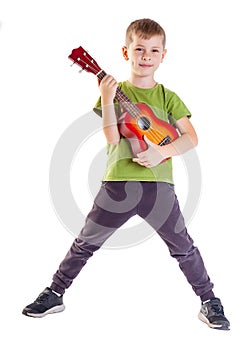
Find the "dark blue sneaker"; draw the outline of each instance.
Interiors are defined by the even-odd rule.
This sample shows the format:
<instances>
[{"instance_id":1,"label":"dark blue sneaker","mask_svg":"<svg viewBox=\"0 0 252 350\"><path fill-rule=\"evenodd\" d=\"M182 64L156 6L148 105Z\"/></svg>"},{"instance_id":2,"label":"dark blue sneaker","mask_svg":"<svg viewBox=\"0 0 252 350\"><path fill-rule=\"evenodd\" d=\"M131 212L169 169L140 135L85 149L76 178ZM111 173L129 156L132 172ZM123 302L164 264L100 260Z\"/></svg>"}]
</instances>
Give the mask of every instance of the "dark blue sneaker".
<instances>
[{"instance_id":1,"label":"dark blue sneaker","mask_svg":"<svg viewBox=\"0 0 252 350\"><path fill-rule=\"evenodd\" d=\"M65 308L65 307L63 303L63 296L59 296L55 293L49 288L47 287L38 297L32 304L30 304L23 309L22 313L27 316L38 318L40 318L52 313L62 312Z\"/></svg>"},{"instance_id":2,"label":"dark blue sneaker","mask_svg":"<svg viewBox=\"0 0 252 350\"><path fill-rule=\"evenodd\" d=\"M224 314L224 309L219 298L212 298L204 302L203 302L198 316L200 320L204 322L211 328L217 329L220 330L229 330L230 328L230 323L227 319Z\"/></svg>"}]
</instances>

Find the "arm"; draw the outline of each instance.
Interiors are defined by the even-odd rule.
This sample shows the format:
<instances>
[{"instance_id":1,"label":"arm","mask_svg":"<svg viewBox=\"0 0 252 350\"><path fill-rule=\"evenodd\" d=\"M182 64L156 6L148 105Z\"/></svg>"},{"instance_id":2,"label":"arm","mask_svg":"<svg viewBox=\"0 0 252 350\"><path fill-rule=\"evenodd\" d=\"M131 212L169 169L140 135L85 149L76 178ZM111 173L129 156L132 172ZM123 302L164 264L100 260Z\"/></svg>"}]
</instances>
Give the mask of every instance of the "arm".
<instances>
[{"instance_id":1,"label":"arm","mask_svg":"<svg viewBox=\"0 0 252 350\"><path fill-rule=\"evenodd\" d=\"M133 161L138 163L143 166L149 167L149 168L157 165L163 160L170 157L182 154L193 148L197 146L198 140L197 135L195 131L193 126L190 121L187 117L183 117L176 122L176 126L180 132L181 136L169 144L164 146L160 146L150 142L146 137L145 140L149 146L148 150L145 151L138 154L137 158L133 158Z\"/></svg>"},{"instance_id":2,"label":"arm","mask_svg":"<svg viewBox=\"0 0 252 350\"><path fill-rule=\"evenodd\" d=\"M118 129L117 120L114 107L114 99L116 91L118 85L115 79L111 75L106 75L102 80L99 85L101 94L102 116L103 126L103 131L107 141L110 144L117 144L120 139L120 134Z\"/></svg>"},{"instance_id":3,"label":"arm","mask_svg":"<svg viewBox=\"0 0 252 350\"><path fill-rule=\"evenodd\" d=\"M181 136L168 145L161 147L165 149L163 150L162 148L162 153L164 157L165 158L166 158L182 154L186 152L192 148L196 147L198 143L198 140L197 135L193 126L189 119L187 117L183 117L176 122L176 126L180 132Z\"/></svg>"}]
</instances>

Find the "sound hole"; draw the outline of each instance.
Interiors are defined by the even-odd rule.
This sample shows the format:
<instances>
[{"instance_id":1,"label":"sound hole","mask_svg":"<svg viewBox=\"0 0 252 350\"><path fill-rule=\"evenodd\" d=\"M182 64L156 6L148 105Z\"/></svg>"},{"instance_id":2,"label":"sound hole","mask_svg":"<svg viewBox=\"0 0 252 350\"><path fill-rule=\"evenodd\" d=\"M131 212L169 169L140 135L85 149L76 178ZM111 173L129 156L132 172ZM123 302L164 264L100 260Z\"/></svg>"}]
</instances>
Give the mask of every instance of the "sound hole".
<instances>
[{"instance_id":1,"label":"sound hole","mask_svg":"<svg viewBox=\"0 0 252 350\"><path fill-rule=\"evenodd\" d=\"M144 130L148 130L149 129L151 124L149 120L150 119L148 119L145 117L140 117L137 121L137 123L140 128L140 129Z\"/></svg>"}]
</instances>

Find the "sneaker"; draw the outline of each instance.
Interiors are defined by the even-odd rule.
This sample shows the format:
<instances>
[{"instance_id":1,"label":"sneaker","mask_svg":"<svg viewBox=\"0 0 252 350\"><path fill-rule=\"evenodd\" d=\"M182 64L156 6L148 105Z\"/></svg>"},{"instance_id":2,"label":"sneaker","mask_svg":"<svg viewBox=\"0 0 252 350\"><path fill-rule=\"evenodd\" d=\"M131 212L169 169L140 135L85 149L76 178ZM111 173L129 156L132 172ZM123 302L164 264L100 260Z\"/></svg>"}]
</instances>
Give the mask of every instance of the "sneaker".
<instances>
[{"instance_id":1,"label":"sneaker","mask_svg":"<svg viewBox=\"0 0 252 350\"><path fill-rule=\"evenodd\" d=\"M65 307L63 303L63 296L59 296L52 291L53 290L47 287L38 297L32 304L30 304L23 309L22 313L27 316L38 318L44 317L48 314L55 313L63 311Z\"/></svg>"},{"instance_id":2,"label":"sneaker","mask_svg":"<svg viewBox=\"0 0 252 350\"><path fill-rule=\"evenodd\" d=\"M230 328L230 324L224 314L224 310L220 300L219 298L212 298L201 304L202 305L200 311L198 315L199 319L204 322L211 328L222 330L229 330Z\"/></svg>"}]
</instances>

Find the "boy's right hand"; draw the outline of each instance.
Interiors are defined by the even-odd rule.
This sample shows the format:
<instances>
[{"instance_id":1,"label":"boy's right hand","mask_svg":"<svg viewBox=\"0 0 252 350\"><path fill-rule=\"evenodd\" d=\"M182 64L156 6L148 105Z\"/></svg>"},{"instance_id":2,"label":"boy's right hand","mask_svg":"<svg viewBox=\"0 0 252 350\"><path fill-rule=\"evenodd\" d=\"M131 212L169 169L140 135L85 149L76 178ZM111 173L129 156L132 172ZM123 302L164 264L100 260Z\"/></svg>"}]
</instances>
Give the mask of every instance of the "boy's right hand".
<instances>
[{"instance_id":1,"label":"boy's right hand","mask_svg":"<svg viewBox=\"0 0 252 350\"><path fill-rule=\"evenodd\" d=\"M101 99L102 97L103 104L113 104L113 102L116 92L118 85L117 81L110 75L106 75L100 82L99 86L101 94Z\"/></svg>"}]
</instances>

